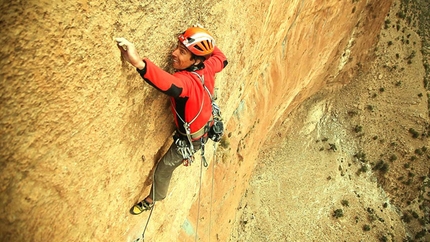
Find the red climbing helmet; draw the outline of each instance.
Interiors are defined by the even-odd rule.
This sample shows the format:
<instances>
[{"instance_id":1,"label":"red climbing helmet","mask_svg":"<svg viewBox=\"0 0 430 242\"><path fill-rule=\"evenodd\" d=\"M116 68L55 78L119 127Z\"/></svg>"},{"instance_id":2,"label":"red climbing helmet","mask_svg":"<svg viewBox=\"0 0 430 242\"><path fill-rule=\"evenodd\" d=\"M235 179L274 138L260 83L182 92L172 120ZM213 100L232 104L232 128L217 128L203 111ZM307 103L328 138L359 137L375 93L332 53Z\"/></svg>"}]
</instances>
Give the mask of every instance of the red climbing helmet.
<instances>
[{"instance_id":1,"label":"red climbing helmet","mask_svg":"<svg viewBox=\"0 0 430 242\"><path fill-rule=\"evenodd\" d=\"M185 32L178 36L179 41L185 45L194 55L201 56L205 56L210 54L214 51L215 41L211 34L206 30L202 28L198 27L189 27Z\"/></svg>"}]
</instances>

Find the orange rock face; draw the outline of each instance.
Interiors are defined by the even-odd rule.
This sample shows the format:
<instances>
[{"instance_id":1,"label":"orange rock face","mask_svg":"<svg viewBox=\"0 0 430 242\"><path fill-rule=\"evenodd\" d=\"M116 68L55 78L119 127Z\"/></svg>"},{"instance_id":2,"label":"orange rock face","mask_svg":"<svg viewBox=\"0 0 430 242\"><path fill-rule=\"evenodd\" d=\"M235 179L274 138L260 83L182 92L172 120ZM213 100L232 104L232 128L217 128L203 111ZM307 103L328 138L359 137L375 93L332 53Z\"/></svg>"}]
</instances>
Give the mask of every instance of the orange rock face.
<instances>
[{"instance_id":1,"label":"orange rock face","mask_svg":"<svg viewBox=\"0 0 430 242\"><path fill-rule=\"evenodd\" d=\"M148 214L134 216L129 213L130 206L145 197L150 187L154 165L169 145L174 128L167 98L142 81L134 69L122 62L113 38L125 37L134 42L142 55L167 69L169 65L169 55L176 43L175 35L198 21L214 33L218 45L228 57L230 64L217 78L218 95L226 126L226 138L219 146L214 157L211 142L206 151L210 165L201 172L199 162L175 171L168 196L164 201L157 203L145 236L146 241L194 241L197 237L202 241L227 241L238 204L257 161L256 157L269 132L276 132L276 125L297 105L324 86L340 85L352 75L357 64L366 61L392 1L269 1L201 1L192 5L179 1L153 1L134 3L81 0L77 2L61 2L2 3L0 18L1 33L0 60L1 64L0 181L2 211L0 217L0 241L135 241L142 232Z\"/></svg>"}]
</instances>

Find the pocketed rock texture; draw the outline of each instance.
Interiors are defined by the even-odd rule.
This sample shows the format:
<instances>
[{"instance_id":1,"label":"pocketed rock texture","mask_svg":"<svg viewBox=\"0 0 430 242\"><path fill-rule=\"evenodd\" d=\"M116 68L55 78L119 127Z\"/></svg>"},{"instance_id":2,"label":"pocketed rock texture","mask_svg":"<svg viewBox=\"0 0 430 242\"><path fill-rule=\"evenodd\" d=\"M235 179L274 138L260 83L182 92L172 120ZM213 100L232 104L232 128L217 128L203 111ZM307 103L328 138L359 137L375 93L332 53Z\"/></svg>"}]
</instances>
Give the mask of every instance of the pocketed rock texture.
<instances>
[{"instance_id":1,"label":"pocketed rock texture","mask_svg":"<svg viewBox=\"0 0 430 242\"><path fill-rule=\"evenodd\" d=\"M373 46L392 1L297 1L191 1L187 3L180 1L94 1L17 1L1 3L0 25L2 29L0 52L1 71L0 118L0 186L1 190L0 241L135 241L141 234L149 213L134 216L129 213L131 206L145 197L150 188L154 166L169 146L174 128L167 98L142 81L134 69L121 60L113 37L125 37L134 42L142 55L148 57L161 67L169 69L169 56L176 43L175 35L193 24L199 23L211 30L230 63L217 77L218 99L226 126L226 138L218 145L216 156L211 142L205 151L210 167L201 169L198 161L190 167L181 167L175 172L167 198L156 205L145 235L145 241L228 241L237 208L256 164L260 148L270 134L277 132L279 120L322 87L335 87L346 83L355 72L358 64L368 61Z\"/></svg>"}]
</instances>

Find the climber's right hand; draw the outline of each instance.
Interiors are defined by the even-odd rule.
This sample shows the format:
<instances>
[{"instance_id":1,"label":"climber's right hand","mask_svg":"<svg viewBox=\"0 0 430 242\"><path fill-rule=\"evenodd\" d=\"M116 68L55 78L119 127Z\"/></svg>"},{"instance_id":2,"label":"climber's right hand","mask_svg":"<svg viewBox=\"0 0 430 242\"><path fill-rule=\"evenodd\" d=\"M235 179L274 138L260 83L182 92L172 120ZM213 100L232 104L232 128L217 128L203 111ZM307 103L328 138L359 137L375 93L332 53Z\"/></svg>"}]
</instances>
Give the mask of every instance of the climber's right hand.
<instances>
[{"instance_id":1,"label":"climber's right hand","mask_svg":"<svg viewBox=\"0 0 430 242\"><path fill-rule=\"evenodd\" d=\"M135 67L139 69L141 69L145 68L145 63L139 55L136 48L133 43L129 42L127 39L123 38L114 38L117 43L117 45L121 52L122 57L128 62Z\"/></svg>"}]
</instances>

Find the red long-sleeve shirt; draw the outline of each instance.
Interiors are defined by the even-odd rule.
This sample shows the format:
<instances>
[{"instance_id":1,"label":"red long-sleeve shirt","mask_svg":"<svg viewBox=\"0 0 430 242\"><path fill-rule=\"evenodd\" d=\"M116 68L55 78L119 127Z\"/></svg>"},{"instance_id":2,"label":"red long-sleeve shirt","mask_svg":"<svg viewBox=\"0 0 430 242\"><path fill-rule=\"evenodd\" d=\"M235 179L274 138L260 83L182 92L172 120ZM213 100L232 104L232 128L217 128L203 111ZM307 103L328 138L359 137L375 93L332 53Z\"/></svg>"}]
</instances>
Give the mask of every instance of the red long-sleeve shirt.
<instances>
[{"instance_id":1,"label":"red long-sleeve shirt","mask_svg":"<svg viewBox=\"0 0 430 242\"><path fill-rule=\"evenodd\" d=\"M157 66L148 59L144 59L146 66L143 70L138 70L141 76L146 82L162 92L170 96L172 103L172 110L175 120L176 127L181 133L185 133L182 120L189 123L195 118L197 119L190 124L191 133L198 131L209 121L212 113L211 100L202 83L198 76L186 70L177 71L173 75L163 70ZM216 46L210 58L204 61L204 68L195 72L204 78L204 84L208 89L212 95L214 90L215 80L215 74L221 71L228 64L226 57ZM202 106L202 111L199 113Z\"/></svg>"}]
</instances>

